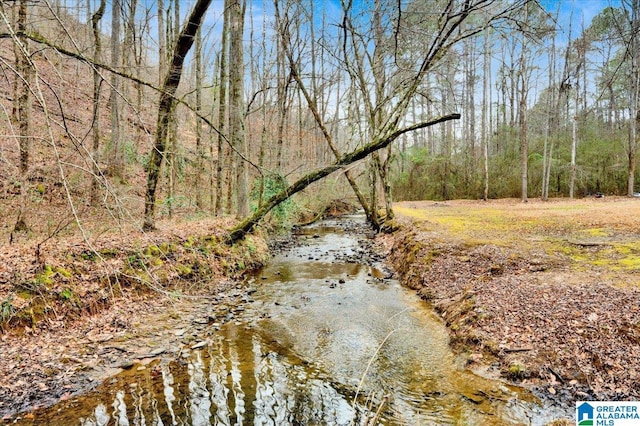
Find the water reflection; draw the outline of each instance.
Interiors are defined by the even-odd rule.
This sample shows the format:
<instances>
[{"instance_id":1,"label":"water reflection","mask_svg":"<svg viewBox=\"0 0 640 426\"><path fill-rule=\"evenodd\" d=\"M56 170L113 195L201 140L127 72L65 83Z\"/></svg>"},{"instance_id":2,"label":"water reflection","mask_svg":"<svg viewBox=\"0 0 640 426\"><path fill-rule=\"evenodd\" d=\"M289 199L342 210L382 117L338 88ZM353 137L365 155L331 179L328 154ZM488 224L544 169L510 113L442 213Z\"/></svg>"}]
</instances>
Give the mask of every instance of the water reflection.
<instances>
[{"instance_id":1,"label":"water reflection","mask_svg":"<svg viewBox=\"0 0 640 426\"><path fill-rule=\"evenodd\" d=\"M318 228L309 232L305 244L275 258L270 266L255 277L254 301L235 322L226 324L214 333L209 345L199 350L184 348L179 360L158 360L146 366L137 365L83 396L34 413L34 418L21 420L20 424L103 425L364 425L375 417L375 424L396 425L479 425L528 424L532 405L521 401L519 392L500 383L478 377L460 368L449 348L446 329L415 295L371 266L345 261L344 255L352 256L360 250L358 239L347 234L327 232L329 228Z\"/></svg>"},{"instance_id":2,"label":"water reflection","mask_svg":"<svg viewBox=\"0 0 640 426\"><path fill-rule=\"evenodd\" d=\"M229 390L227 384L228 372L226 366L228 361L221 349L224 338L222 335L217 335L213 342L208 348L209 366L209 374L210 392L213 411L213 425L230 426L230 413L227 402L229 395Z\"/></svg>"},{"instance_id":3,"label":"water reflection","mask_svg":"<svg viewBox=\"0 0 640 426\"><path fill-rule=\"evenodd\" d=\"M210 395L206 381L206 375L204 369L205 366L203 361L201 352L197 352L189 359L187 371L189 376L189 384L188 389L191 396L191 405L190 409L191 423L194 426L201 426L210 425L210 414L211 402Z\"/></svg>"}]
</instances>

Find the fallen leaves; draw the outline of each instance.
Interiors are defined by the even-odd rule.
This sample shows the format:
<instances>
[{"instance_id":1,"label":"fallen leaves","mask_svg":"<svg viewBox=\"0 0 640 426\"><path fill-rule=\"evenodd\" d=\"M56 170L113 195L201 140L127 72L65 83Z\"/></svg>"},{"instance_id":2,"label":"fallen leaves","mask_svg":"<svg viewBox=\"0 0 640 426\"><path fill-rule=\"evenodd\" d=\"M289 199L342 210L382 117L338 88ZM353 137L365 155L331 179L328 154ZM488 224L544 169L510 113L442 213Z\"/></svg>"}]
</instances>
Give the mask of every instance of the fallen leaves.
<instances>
[{"instance_id":1,"label":"fallen leaves","mask_svg":"<svg viewBox=\"0 0 640 426\"><path fill-rule=\"evenodd\" d=\"M631 285L619 286L611 277L618 279L626 273L628 282L637 282L637 277L630 272L607 273L607 269L580 268L564 257L544 254L540 248L547 234L560 234L573 227L559 219L557 224L546 222L541 235L517 239L503 229L484 228L469 236L472 243L467 242L457 234L450 234L443 226L436 231L412 224L387 239L386 244L391 254L390 258L409 286L418 290L419 294L426 294L450 326L453 344L465 351L484 351L485 357L471 356L471 362L499 362L504 372L516 361L526 368L527 382L540 386L552 395L561 395L560 388L564 388L578 396L580 392L599 399L640 399L640 385L636 371L640 371L640 289ZM591 219L604 228L608 220L619 234L623 223L629 224L628 233L637 233L637 223L627 217L618 221L619 216L607 209L600 217L596 211ZM529 222L536 219L535 214L518 205L517 212L509 212L515 224L518 214L526 215ZM448 217L458 215L454 220L464 224L464 213L448 211ZM473 297L473 306L469 306L469 295Z\"/></svg>"}]
</instances>

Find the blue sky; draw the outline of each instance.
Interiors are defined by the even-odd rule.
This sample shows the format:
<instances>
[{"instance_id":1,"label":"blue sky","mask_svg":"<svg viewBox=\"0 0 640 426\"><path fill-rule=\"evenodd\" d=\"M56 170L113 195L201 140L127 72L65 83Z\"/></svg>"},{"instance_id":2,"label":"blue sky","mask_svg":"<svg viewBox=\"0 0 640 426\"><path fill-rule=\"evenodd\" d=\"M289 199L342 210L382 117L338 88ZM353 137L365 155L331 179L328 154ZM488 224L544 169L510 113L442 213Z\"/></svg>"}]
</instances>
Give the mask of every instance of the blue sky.
<instances>
[{"instance_id":1,"label":"blue sky","mask_svg":"<svg viewBox=\"0 0 640 426\"><path fill-rule=\"evenodd\" d=\"M559 21L566 37L568 35L569 23L572 22L572 38L574 38L579 34L584 22L584 27L588 27L594 17L605 8L610 6L617 7L621 5L621 0L540 0L541 5L550 13L553 15L559 10Z\"/></svg>"},{"instance_id":2,"label":"blue sky","mask_svg":"<svg viewBox=\"0 0 640 426\"><path fill-rule=\"evenodd\" d=\"M541 4L550 14L555 15L559 8L560 15L559 20L566 36L568 35L569 21L572 21L572 38L577 36L582 26L587 27L593 18L603 9L608 6L620 6L622 0L539 0ZM264 14L269 19L273 19L273 0L247 0L252 9L255 31L261 30L262 23ZM205 27L220 27L224 0L213 0L205 20ZM338 0L315 0L316 8L320 10L325 10L330 18L334 18L341 13ZM181 13L183 20L191 9L196 0L181 0ZM156 0L142 0L143 4L155 11L156 5ZM362 1L354 0L354 4L365 3ZM322 12L316 12L317 17ZM104 22L108 22L108 15ZM246 29L250 28L247 22ZM169 0L164 0L167 5Z\"/></svg>"}]
</instances>

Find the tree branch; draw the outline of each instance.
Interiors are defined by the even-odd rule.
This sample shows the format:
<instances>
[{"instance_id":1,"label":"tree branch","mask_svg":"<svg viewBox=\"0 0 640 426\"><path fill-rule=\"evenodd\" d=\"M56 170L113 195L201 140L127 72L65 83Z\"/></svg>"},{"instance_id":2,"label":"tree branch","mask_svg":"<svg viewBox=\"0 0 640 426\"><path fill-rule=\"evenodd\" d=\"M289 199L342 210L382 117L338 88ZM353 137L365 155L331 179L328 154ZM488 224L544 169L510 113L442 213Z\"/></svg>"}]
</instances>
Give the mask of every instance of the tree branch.
<instances>
[{"instance_id":1,"label":"tree branch","mask_svg":"<svg viewBox=\"0 0 640 426\"><path fill-rule=\"evenodd\" d=\"M443 122L458 119L462 116L458 113L453 113L425 122L420 123L401 129L395 131L384 137L379 138L364 146L343 156L336 162L323 168L310 173L304 176L279 193L275 195L268 200L258 209L252 214L231 230L226 239L228 243L233 243L243 238L246 234L251 232L258 223L274 208L295 194L301 191L313 183L348 165L365 158L370 154L389 145L400 136L411 131L432 126Z\"/></svg>"}]
</instances>

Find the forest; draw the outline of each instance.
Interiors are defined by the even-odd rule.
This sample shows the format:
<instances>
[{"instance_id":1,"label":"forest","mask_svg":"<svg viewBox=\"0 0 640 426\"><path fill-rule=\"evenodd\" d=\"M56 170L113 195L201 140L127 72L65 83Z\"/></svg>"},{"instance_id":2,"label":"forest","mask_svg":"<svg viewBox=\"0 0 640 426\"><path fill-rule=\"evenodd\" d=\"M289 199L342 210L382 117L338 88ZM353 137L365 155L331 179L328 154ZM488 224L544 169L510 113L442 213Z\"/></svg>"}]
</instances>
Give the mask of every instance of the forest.
<instances>
[{"instance_id":1,"label":"forest","mask_svg":"<svg viewBox=\"0 0 640 426\"><path fill-rule=\"evenodd\" d=\"M156 219L188 214L229 215L248 219L243 234L274 208L268 219L276 226L289 224L319 201L347 197L363 208L371 222L379 226L385 215L392 216L392 200L457 199L580 197L597 194L635 195L638 112L638 14L635 0L605 7L588 17L570 2L504 1L317 2L291 1L262 2L98 1L17 1L3 2L0 41L3 75L1 171L3 234L10 238L27 231L49 234L71 222L79 223L100 211L112 219L138 222L146 229L154 229ZM55 207L56 215L47 214L41 206Z\"/></svg>"},{"instance_id":2,"label":"forest","mask_svg":"<svg viewBox=\"0 0 640 426\"><path fill-rule=\"evenodd\" d=\"M267 412L285 408L292 424L340 424L341 415L373 425L379 417L393 424L413 424L393 417L436 414L455 419L530 419L546 410L544 421L572 418L575 401L637 399L640 331L637 155L640 120L640 0L601 1L495 0L256 0L5 0L0 7L0 419L33 424L49 419L59 425L85 418L99 424L107 409L90 390L99 388L114 417L145 417L177 424L174 409L195 425L199 407L225 424L274 401L268 394L288 388ZM381 388L416 386L405 393L365 394L369 369L380 375ZM144 402L136 386L144 382L155 389ZM422 388L440 373L450 379Z\"/></svg>"}]
</instances>

